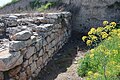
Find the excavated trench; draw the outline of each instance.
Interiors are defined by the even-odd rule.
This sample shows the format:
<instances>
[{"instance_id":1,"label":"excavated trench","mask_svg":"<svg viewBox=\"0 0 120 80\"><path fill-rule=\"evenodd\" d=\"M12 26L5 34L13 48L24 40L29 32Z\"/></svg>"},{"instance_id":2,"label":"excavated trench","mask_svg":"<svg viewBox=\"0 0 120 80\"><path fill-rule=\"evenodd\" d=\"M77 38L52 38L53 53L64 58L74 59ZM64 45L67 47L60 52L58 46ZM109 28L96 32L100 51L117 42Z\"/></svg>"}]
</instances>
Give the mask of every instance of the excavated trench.
<instances>
[{"instance_id":1,"label":"excavated trench","mask_svg":"<svg viewBox=\"0 0 120 80\"><path fill-rule=\"evenodd\" d=\"M78 61L81 57L84 57L84 54L88 51L88 47L86 45L81 39L81 38L84 34L83 33L79 33L74 31L72 31L72 35L68 42L64 45L62 49L59 50L57 54L54 55L47 65L47 67L46 65L35 79L36 80L85 80L77 75Z\"/></svg>"}]
</instances>

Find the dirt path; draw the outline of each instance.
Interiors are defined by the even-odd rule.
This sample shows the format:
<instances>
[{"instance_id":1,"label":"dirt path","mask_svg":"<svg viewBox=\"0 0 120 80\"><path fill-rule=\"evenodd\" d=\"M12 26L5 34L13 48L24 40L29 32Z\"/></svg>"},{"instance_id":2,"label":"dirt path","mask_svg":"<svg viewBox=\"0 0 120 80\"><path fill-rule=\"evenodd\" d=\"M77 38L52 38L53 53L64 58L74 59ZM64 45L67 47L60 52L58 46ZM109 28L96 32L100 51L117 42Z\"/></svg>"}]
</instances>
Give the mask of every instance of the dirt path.
<instances>
[{"instance_id":1,"label":"dirt path","mask_svg":"<svg viewBox=\"0 0 120 80\"><path fill-rule=\"evenodd\" d=\"M82 57L83 57L86 51L87 51L87 47L86 46L81 40L81 36L79 36L80 34L73 33L74 35L73 34L71 38L68 42L67 44L66 42L66 46L65 44L62 49L56 54L53 56L52 60L48 63L46 67L43 68L41 72L40 72L38 76L35 80L84 80L77 75L78 60ZM79 48L79 52L77 52L78 50ZM77 36L79 37L76 37Z\"/></svg>"}]
</instances>

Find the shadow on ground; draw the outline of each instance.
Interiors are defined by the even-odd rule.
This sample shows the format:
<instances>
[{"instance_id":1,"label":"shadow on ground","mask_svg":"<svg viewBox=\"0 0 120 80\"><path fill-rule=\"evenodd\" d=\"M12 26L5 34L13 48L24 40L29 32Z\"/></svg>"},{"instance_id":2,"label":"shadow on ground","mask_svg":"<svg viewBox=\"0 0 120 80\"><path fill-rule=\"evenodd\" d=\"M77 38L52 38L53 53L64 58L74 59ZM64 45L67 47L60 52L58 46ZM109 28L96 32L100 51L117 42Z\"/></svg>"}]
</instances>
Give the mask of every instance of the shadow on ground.
<instances>
[{"instance_id":1,"label":"shadow on ground","mask_svg":"<svg viewBox=\"0 0 120 80\"><path fill-rule=\"evenodd\" d=\"M87 48L85 44L85 43L82 42L81 37L84 35L80 35L82 34L76 32L72 32L72 34L73 34L69 40L58 53L53 56L52 60L48 63L46 67L43 68L41 72L40 72L38 76L35 80L55 80L56 78L59 74L67 71L67 68L71 66L73 61L74 61L75 58L77 54L78 49L82 51L86 50Z\"/></svg>"}]
</instances>

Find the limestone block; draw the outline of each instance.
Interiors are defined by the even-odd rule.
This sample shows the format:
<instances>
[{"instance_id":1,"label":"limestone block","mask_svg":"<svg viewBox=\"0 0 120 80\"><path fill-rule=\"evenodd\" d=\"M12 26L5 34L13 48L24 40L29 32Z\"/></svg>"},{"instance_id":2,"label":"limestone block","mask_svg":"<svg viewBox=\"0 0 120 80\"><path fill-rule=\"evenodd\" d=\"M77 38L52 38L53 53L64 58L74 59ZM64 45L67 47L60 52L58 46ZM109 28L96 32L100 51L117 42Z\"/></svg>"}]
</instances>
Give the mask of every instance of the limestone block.
<instances>
[{"instance_id":1,"label":"limestone block","mask_svg":"<svg viewBox=\"0 0 120 80\"><path fill-rule=\"evenodd\" d=\"M35 75L38 75L41 70L41 68L37 68L35 71Z\"/></svg>"},{"instance_id":2,"label":"limestone block","mask_svg":"<svg viewBox=\"0 0 120 80\"><path fill-rule=\"evenodd\" d=\"M21 66L17 66L19 67L16 67L10 70L9 73L10 78L11 77L15 77L20 71L21 70Z\"/></svg>"},{"instance_id":3,"label":"limestone block","mask_svg":"<svg viewBox=\"0 0 120 80\"><path fill-rule=\"evenodd\" d=\"M52 40L55 39L55 34L53 33L51 34L50 35L50 36Z\"/></svg>"},{"instance_id":4,"label":"limestone block","mask_svg":"<svg viewBox=\"0 0 120 80\"><path fill-rule=\"evenodd\" d=\"M27 49L25 48L20 51L21 55L23 55L23 57L26 57L24 56L27 52Z\"/></svg>"},{"instance_id":5,"label":"limestone block","mask_svg":"<svg viewBox=\"0 0 120 80\"><path fill-rule=\"evenodd\" d=\"M28 46L30 46L32 43L32 39L29 39L25 41L25 45ZM31 35L31 37L32 37L32 36Z\"/></svg>"},{"instance_id":6,"label":"limestone block","mask_svg":"<svg viewBox=\"0 0 120 80\"><path fill-rule=\"evenodd\" d=\"M6 22L7 26L12 27L16 27L18 24L16 20L10 19L8 20L6 20Z\"/></svg>"},{"instance_id":7,"label":"limestone block","mask_svg":"<svg viewBox=\"0 0 120 80\"><path fill-rule=\"evenodd\" d=\"M48 23L55 23L56 21L56 19L47 19Z\"/></svg>"},{"instance_id":8,"label":"limestone block","mask_svg":"<svg viewBox=\"0 0 120 80\"><path fill-rule=\"evenodd\" d=\"M39 53L39 57L43 55L44 53L43 49L41 49Z\"/></svg>"},{"instance_id":9,"label":"limestone block","mask_svg":"<svg viewBox=\"0 0 120 80\"><path fill-rule=\"evenodd\" d=\"M42 64L43 62L42 61L42 57L41 57L37 60L36 65L38 69Z\"/></svg>"},{"instance_id":10,"label":"limestone block","mask_svg":"<svg viewBox=\"0 0 120 80\"><path fill-rule=\"evenodd\" d=\"M17 19L18 17L14 15L10 15L9 18L12 19Z\"/></svg>"},{"instance_id":11,"label":"limestone block","mask_svg":"<svg viewBox=\"0 0 120 80\"><path fill-rule=\"evenodd\" d=\"M36 52L33 56L33 61L37 61L38 59Z\"/></svg>"},{"instance_id":12,"label":"limestone block","mask_svg":"<svg viewBox=\"0 0 120 80\"><path fill-rule=\"evenodd\" d=\"M36 36L31 36L30 40L31 38L31 44L34 44L36 41Z\"/></svg>"},{"instance_id":13,"label":"limestone block","mask_svg":"<svg viewBox=\"0 0 120 80\"><path fill-rule=\"evenodd\" d=\"M21 49L25 48L26 46L24 41L10 41L9 46L10 51L19 51Z\"/></svg>"},{"instance_id":14,"label":"limestone block","mask_svg":"<svg viewBox=\"0 0 120 80\"><path fill-rule=\"evenodd\" d=\"M33 62L30 66L32 74L37 68L37 67L35 62Z\"/></svg>"},{"instance_id":15,"label":"limestone block","mask_svg":"<svg viewBox=\"0 0 120 80\"><path fill-rule=\"evenodd\" d=\"M28 76L26 77L30 77L32 74L30 66L29 65L26 69L26 72Z\"/></svg>"},{"instance_id":16,"label":"limestone block","mask_svg":"<svg viewBox=\"0 0 120 80\"><path fill-rule=\"evenodd\" d=\"M20 32L19 32L14 35L13 35L12 39L18 41L23 41L28 40L31 36L33 34L29 31L25 30Z\"/></svg>"},{"instance_id":17,"label":"limestone block","mask_svg":"<svg viewBox=\"0 0 120 80\"><path fill-rule=\"evenodd\" d=\"M41 48L43 44L43 40L40 38L39 40L38 38L35 45L36 51L40 51Z\"/></svg>"},{"instance_id":18,"label":"limestone block","mask_svg":"<svg viewBox=\"0 0 120 80\"><path fill-rule=\"evenodd\" d=\"M20 52L12 52L6 51L1 53L0 54L0 71L6 71L11 69L15 67L16 66L20 65L23 61L23 56L21 56ZM3 56L3 54L4 54L4 55Z\"/></svg>"},{"instance_id":19,"label":"limestone block","mask_svg":"<svg viewBox=\"0 0 120 80\"><path fill-rule=\"evenodd\" d=\"M57 29L55 28L60 29L62 28L62 25L60 24L56 24L54 28Z\"/></svg>"},{"instance_id":20,"label":"limestone block","mask_svg":"<svg viewBox=\"0 0 120 80\"><path fill-rule=\"evenodd\" d=\"M26 62L22 62L24 63L22 64L25 69L28 65L28 60L24 61Z\"/></svg>"},{"instance_id":21,"label":"limestone block","mask_svg":"<svg viewBox=\"0 0 120 80\"><path fill-rule=\"evenodd\" d=\"M25 58L28 59L35 53L35 47L29 47L27 50L27 52Z\"/></svg>"},{"instance_id":22,"label":"limestone block","mask_svg":"<svg viewBox=\"0 0 120 80\"><path fill-rule=\"evenodd\" d=\"M51 27L52 29L53 24L42 24L37 27L36 28L38 32L40 31L43 32L47 32Z\"/></svg>"},{"instance_id":23,"label":"limestone block","mask_svg":"<svg viewBox=\"0 0 120 80\"><path fill-rule=\"evenodd\" d=\"M49 35L46 39L48 43L52 41L52 40Z\"/></svg>"},{"instance_id":24,"label":"limestone block","mask_svg":"<svg viewBox=\"0 0 120 80\"><path fill-rule=\"evenodd\" d=\"M69 12L61 12L61 14L62 14L64 18L71 17L72 14Z\"/></svg>"},{"instance_id":25,"label":"limestone block","mask_svg":"<svg viewBox=\"0 0 120 80\"><path fill-rule=\"evenodd\" d=\"M58 19L61 15L61 13L49 13L45 15L45 18Z\"/></svg>"},{"instance_id":26,"label":"limestone block","mask_svg":"<svg viewBox=\"0 0 120 80\"><path fill-rule=\"evenodd\" d=\"M20 79L18 80L27 80L27 76L25 72L21 72L23 73L20 73Z\"/></svg>"},{"instance_id":27,"label":"limestone block","mask_svg":"<svg viewBox=\"0 0 120 80\"><path fill-rule=\"evenodd\" d=\"M48 45L47 45L43 47L44 51L48 51L49 49Z\"/></svg>"},{"instance_id":28,"label":"limestone block","mask_svg":"<svg viewBox=\"0 0 120 80\"><path fill-rule=\"evenodd\" d=\"M48 44L47 40L43 39L43 46L46 46Z\"/></svg>"},{"instance_id":29,"label":"limestone block","mask_svg":"<svg viewBox=\"0 0 120 80\"><path fill-rule=\"evenodd\" d=\"M49 56L46 54L45 53L42 57L43 64L44 63L47 61L47 60Z\"/></svg>"},{"instance_id":30,"label":"limestone block","mask_svg":"<svg viewBox=\"0 0 120 80\"><path fill-rule=\"evenodd\" d=\"M48 50L50 50L53 46L52 47L52 43L51 41L48 45Z\"/></svg>"},{"instance_id":31,"label":"limestone block","mask_svg":"<svg viewBox=\"0 0 120 80\"><path fill-rule=\"evenodd\" d=\"M57 40L53 40L52 43L52 47L53 47L57 44Z\"/></svg>"},{"instance_id":32,"label":"limestone block","mask_svg":"<svg viewBox=\"0 0 120 80\"><path fill-rule=\"evenodd\" d=\"M33 57L30 57L29 60L29 64L32 64L33 60Z\"/></svg>"},{"instance_id":33,"label":"limestone block","mask_svg":"<svg viewBox=\"0 0 120 80\"><path fill-rule=\"evenodd\" d=\"M52 57L52 53L53 55L52 50L53 49L49 49L48 54L47 52L48 56L48 57Z\"/></svg>"}]
</instances>

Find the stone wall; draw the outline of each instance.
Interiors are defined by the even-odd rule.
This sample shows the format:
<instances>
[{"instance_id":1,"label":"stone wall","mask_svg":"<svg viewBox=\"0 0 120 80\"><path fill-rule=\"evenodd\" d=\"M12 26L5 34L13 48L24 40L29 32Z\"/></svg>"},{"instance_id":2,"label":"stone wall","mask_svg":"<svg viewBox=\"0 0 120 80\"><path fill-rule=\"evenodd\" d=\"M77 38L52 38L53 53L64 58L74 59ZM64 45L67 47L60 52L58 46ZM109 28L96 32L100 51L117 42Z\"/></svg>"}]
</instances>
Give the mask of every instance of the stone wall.
<instances>
[{"instance_id":1,"label":"stone wall","mask_svg":"<svg viewBox=\"0 0 120 80\"><path fill-rule=\"evenodd\" d=\"M1 18L1 22L3 21L7 22L5 23L6 27L4 26L6 30L6 37L2 38L1 39L2 41L1 45L6 46L8 47L1 49L0 47L0 80L33 80L34 76L35 78L41 70L48 62L51 58L67 41L71 34L71 27L70 23L71 15L69 12L61 12L57 13L44 13L20 14L16 14L2 15Z\"/></svg>"}]
</instances>

